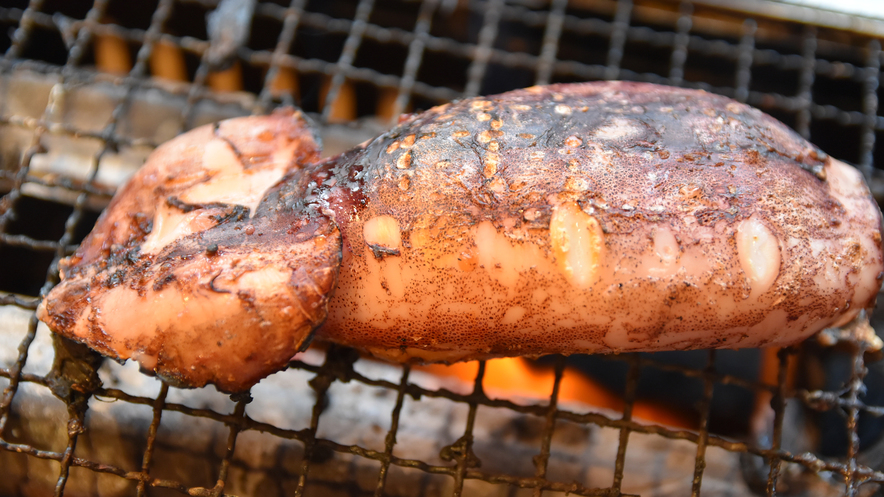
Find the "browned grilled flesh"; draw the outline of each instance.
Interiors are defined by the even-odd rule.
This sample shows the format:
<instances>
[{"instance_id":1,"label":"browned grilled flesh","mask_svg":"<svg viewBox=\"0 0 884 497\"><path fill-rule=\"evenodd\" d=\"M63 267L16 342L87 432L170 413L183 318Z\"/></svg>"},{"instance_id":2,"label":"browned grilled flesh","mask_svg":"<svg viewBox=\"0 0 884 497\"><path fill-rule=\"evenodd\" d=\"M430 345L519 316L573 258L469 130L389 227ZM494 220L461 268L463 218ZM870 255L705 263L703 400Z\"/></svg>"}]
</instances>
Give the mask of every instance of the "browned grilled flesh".
<instances>
[{"instance_id":1,"label":"browned grilled flesh","mask_svg":"<svg viewBox=\"0 0 884 497\"><path fill-rule=\"evenodd\" d=\"M282 112L266 117L241 118L198 128L159 147L139 172L121 189L77 252L62 263L62 281L45 299L38 315L54 330L116 359L132 359L176 384L198 387L211 382L226 391L241 391L284 366L326 316L326 306L340 261L340 231L324 216L308 216L299 193L292 190L303 166L317 160L319 149L307 124L297 114Z\"/></svg>"},{"instance_id":2,"label":"browned grilled flesh","mask_svg":"<svg viewBox=\"0 0 884 497\"><path fill-rule=\"evenodd\" d=\"M844 325L873 304L884 270L878 209L857 170L828 156L771 117L732 100L698 91L620 81L538 87L443 105L416 116L360 148L321 163L304 123L288 117L296 150L284 171L266 175L283 181L262 195L272 181L249 183L249 147L284 148L294 142L280 137L254 145L257 129L287 120L284 115L223 122L232 134L224 142L211 127L198 129L158 149L135 179L123 189L80 250L64 265L65 281L49 295L40 314L57 332L76 338L115 358L136 358L145 367L193 386L211 382L228 391L244 388L278 368L329 312L317 338L356 347L392 360L452 361L499 356L779 345L797 342L826 327ZM216 174L205 157L223 152L232 140L240 158ZM216 200L218 179L251 186L241 200L235 187ZM169 176L167 170L190 156L184 176Z\"/></svg>"}]
</instances>

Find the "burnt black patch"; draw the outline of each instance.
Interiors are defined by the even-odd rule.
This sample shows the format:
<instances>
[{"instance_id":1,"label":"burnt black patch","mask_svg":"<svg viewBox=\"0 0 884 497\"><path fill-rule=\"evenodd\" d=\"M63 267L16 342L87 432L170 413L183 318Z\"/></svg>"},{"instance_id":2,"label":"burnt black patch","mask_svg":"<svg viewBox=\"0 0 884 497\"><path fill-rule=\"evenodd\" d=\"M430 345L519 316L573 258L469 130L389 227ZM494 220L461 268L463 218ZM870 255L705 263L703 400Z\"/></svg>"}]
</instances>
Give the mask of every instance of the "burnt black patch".
<instances>
[{"instance_id":1,"label":"burnt black patch","mask_svg":"<svg viewBox=\"0 0 884 497\"><path fill-rule=\"evenodd\" d=\"M390 248L375 244L368 244L374 256L377 260L381 260L385 257L390 256L400 256L400 250L396 248Z\"/></svg>"},{"instance_id":2,"label":"burnt black patch","mask_svg":"<svg viewBox=\"0 0 884 497\"><path fill-rule=\"evenodd\" d=\"M163 276L156 280L152 286L153 291L159 291L173 282L176 278L174 274L170 273Z\"/></svg>"}]
</instances>

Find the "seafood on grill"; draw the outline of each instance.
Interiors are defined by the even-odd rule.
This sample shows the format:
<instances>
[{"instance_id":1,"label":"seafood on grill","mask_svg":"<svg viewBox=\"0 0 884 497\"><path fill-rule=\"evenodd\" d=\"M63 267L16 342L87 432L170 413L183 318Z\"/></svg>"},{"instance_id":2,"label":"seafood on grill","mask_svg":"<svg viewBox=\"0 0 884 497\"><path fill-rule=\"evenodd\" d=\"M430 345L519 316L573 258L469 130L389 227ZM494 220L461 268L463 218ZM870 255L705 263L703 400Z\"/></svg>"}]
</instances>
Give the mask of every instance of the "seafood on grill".
<instances>
[{"instance_id":1,"label":"seafood on grill","mask_svg":"<svg viewBox=\"0 0 884 497\"><path fill-rule=\"evenodd\" d=\"M447 104L405 119L398 127L349 152L321 162L308 125L291 111L229 121L190 132L159 148L113 202L79 250L62 265L63 281L46 297L38 315L56 331L117 359L135 358L145 368L186 386L213 384L225 391L243 390L279 368L311 337L355 347L395 361L452 361L503 356L791 345L825 328L846 325L873 304L884 275L880 213L858 170L830 157L769 116L733 100L699 91L621 81L537 87Z\"/></svg>"},{"instance_id":2,"label":"seafood on grill","mask_svg":"<svg viewBox=\"0 0 884 497\"><path fill-rule=\"evenodd\" d=\"M119 191L75 254L60 263L63 281L47 296L37 314L56 332L85 343L108 357L137 360L144 369L155 372L176 385L200 386L210 382L227 391L243 390L286 364L310 337L313 329L325 319L327 297L333 288L340 257L340 231L323 217L312 221L292 206L301 202L287 178L296 177L303 166L317 161L319 150L310 127L297 113L281 112L265 117L238 118L195 129L160 146L128 183Z\"/></svg>"}]
</instances>

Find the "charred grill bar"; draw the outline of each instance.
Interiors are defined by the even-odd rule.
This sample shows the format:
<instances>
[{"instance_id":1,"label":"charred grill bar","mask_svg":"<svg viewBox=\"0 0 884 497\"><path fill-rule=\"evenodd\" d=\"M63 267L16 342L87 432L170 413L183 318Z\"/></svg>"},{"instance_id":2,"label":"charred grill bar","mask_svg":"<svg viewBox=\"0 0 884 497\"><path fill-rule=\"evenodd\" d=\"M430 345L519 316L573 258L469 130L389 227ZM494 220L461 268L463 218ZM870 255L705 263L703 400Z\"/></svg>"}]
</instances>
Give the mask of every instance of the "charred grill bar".
<instances>
[{"instance_id":1,"label":"charred grill bar","mask_svg":"<svg viewBox=\"0 0 884 497\"><path fill-rule=\"evenodd\" d=\"M528 405L490 397L484 390L485 362L480 363L471 393L419 386L410 367L400 368L397 380L362 374L351 351L331 347L321 364L294 360L289 370L311 375L312 405L306 429L292 429L257 419L247 408L262 399L245 395L234 399L228 411L169 400L169 385L148 396L97 384L91 354L61 341L56 342L56 366L50 373L27 371L38 332L33 312L41 296L57 282L57 264L83 236L117 185L100 175L121 151L151 149L164 138L134 125L148 116L151 91L181 104L166 134L174 134L206 121L237 114L264 113L281 104L300 105L333 133L338 120L358 118L359 127L377 129L405 111L464 97L539 83L615 78L700 88L744 101L785 121L832 155L860 165L880 201L884 194L881 178L884 118L878 108L883 24L864 19L846 27L843 16L814 17L804 8L783 8L775 19L756 2L724 7L722 2L582 1L525 2L497 0L458 2L452 0L392 1L256 3L250 38L232 51L232 64L239 67L243 94L219 93L212 78L228 69L212 59L204 15L218 7L216 0L164 0L144 4L128 16L122 0L60 2L36 0L9 3L0 8L0 48L6 52L0 63L0 133L15 137L0 146L0 305L30 313L9 363L0 363L0 451L33 460L57 461L55 495L64 495L68 482L97 473L131 483L139 496L162 489L193 495L222 495L228 487L238 440L246 433L260 433L301 444L302 455L293 471L295 495L307 493L320 461L339 454L377 464L373 495L389 493L393 469L400 468L450 478L450 494L463 495L465 482L477 480L541 494L622 495L626 462L637 434L689 442L696 446L692 490L701 493L709 448L762 457L765 462L761 492L773 496L787 466L836 475L845 495L865 495L884 480L880 467L862 462L858 429L860 414L882 416L884 407L864 403L866 364L860 344L851 349L849 380L832 390L807 390L790 386L787 366L795 351L781 352L776 385L717 372L716 354L710 351L706 368L675 367L638 354L609 359L628 365L622 416L573 410L558 399L566 362L558 358L549 400ZM195 486L182 479L154 477L158 433L176 415L222 423L226 434L213 466L212 486ZM321 423L331 389L345 381L391 393L394 403L382 450L321 437ZM556 429L563 421L619 433L611 483L593 487L550 477L550 460ZM475 451L478 409L498 408L540 423L533 477L483 468ZM140 406L149 414L136 470L78 453L90 407L102 399ZM702 382L697 430L676 429L634 420L636 384L648 370L674 372ZM397 456L397 434L409 411L405 405L435 399L466 408L465 428L436 462ZM742 442L709 431L710 406L717 385L733 385L770 396L774 413L769 444ZM798 399L808 410L843 412L848 441L843 460L809 452L791 453L782 441L788 399ZM67 404L64 447L49 447L15 435L22 384L59 394ZM99 127L64 112L74 94L90 87L111 88L102 95L110 110ZM68 175L40 164L46 154L61 153L64 145L87 144L83 171ZM182 57L187 80L172 84L154 79L153 58L170 47ZM111 40L132 58L125 75L96 72L98 46ZM9 100L24 73L50 82L44 103ZM49 204L55 205L55 221L42 221ZM280 84L285 74L296 76L296 83ZM387 116L380 125L373 115Z\"/></svg>"}]
</instances>

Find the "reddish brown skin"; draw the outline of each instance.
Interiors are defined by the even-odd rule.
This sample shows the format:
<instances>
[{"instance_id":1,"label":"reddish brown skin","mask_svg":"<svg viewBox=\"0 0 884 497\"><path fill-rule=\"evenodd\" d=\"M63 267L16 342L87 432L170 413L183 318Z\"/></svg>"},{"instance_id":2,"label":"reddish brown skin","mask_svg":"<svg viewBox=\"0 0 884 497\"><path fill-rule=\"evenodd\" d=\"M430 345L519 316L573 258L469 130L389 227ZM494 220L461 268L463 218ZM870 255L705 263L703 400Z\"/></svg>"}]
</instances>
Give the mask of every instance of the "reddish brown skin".
<instances>
[{"instance_id":1,"label":"reddish brown skin","mask_svg":"<svg viewBox=\"0 0 884 497\"><path fill-rule=\"evenodd\" d=\"M402 230L404 260L413 265L436 270L418 255L408 253L409 235L415 228L433 223L431 212L454 214L438 226L437 243L454 251L476 225L489 220L501 234L526 228L529 234L519 242L544 246L553 209L548 195L594 208L610 251L637 255L648 249L648 230L662 222L681 227L683 213L670 209L659 212L647 210L649 200L690 205L701 227L718 227L731 238L735 224L756 214L779 219L768 226L781 241L795 235L791 227L800 226L807 238L836 239L855 229L875 234L877 254L869 254L870 266L881 267L880 212L869 194L866 199L866 212L874 212L877 222L854 219L831 193L825 179L826 154L768 115L727 98L703 92L628 82L602 82L539 87L444 105L420 114L333 164L338 186L327 191L336 222L344 234L345 264L338 282L362 291L357 278L365 268L362 235L364 220L385 214L396 218ZM442 360L465 360L500 356L617 351L603 343L609 327L600 326L557 332L552 317L537 328L551 331L527 336L516 328L459 321L448 316L431 316L416 326L412 317L391 326L347 318L358 308L351 297L333 299L329 322L317 332L319 339L353 346L393 360L414 360L413 350L433 352ZM688 339L663 349L784 345L807 337L811 326L802 334L739 343L732 330L761 323L767 311L740 314L723 321L714 315L714 307L678 318L680 322L659 321L674 305L703 300L706 294L692 279L671 285L660 302L666 304L644 318L646 325L629 330L639 350L660 350L653 344L666 324L671 334L710 329L705 337ZM821 326L847 305L865 308L874 305L874 296L857 302L853 297L853 282L833 293L817 291L811 279L817 270L805 245L783 253L786 264L773 292L762 301L787 312L790 320L811 315ZM643 131L626 139L589 139L615 116L629 121ZM408 288L402 306L418 305L423 299L439 299L423 284ZM626 293L606 312L636 316L636 292ZM594 144L611 154L611 167L599 174L585 168L599 157L587 149ZM457 271L448 271L431 281L469 288L477 282ZM499 164L493 174L485 174L484 158L491 140L499 142ZM717 296L737 298L749 292L745 283L737 279L730 287L717 291ZM526 288L568 285L563 279L525 277ZM732 252L714 255L724 269L740 266ZM582 139L568 155L560 153L571 135ZM524 299L511 302L529 308L529 315L545 313L543 307L529 305ZM638 288L655 286L649 281L635 279L622 282ZM598 344L581 350L570 345L575 338ZM348 185L359 186L360 201L351 203ZM407 168L396 167L404 153L411 157ZM530 159L536 150L547 154L541 163ZM523 214L531 208L540 214L530 221ZM575 176L585 182L584 189L572 186ZM555 110L563 104L572 111L564 116ZM682 239L681 246L700 243L698 239ZM656 173L660 179L650 184L647 174ZM400 146L406 139L415 141L407 149ZM569 160L578 160L577 169L569 168ZM458 351L443 347L456 342ZM476 119L481 111L491 119ZM806 261L806 273L796 270ZM730 277L723 268L717 277ZM627 201L637 208L621 208ZM504 225L515 218L515 226Z\"/></svg>"},{"instance_id":2,"label":"reddish brown skin","mask_svg":"<svg viewBox=\"0 0 884 497\"><path fill-rule=\"evenodd\" d=\"M322 215L311 215L304 207L301 192L293 190L303 172L301 167L317 160L319 149L306 122L289 110L264 117L234 120L196 130L158 148L145 165L117 195L74 255L62 263L63 281L50 292L40 310L40 316L55 332L85 343L105 355L120 360L135 358L134 352L156 358L156 366L145 368L176 385L196 387L211 383L227 393L245 390L267 375L284 367L293 355L311 339L313 330L325 320L327 298L334 286L340 259L340 232ZM297 145L288 176L268 191L253 216L240 205L182 206L182 209L207 209L218 218L217 226L176 240L156 254L142 254L140 248L151 228L155 212L164 201L207 179L197 165L207 141L220 137L232 145L245 165L260 164L276 149L267 146L277 137L286 137ZM151 309L150 298L167 289L215 302L230 312L224 318L209 318L192 328L172 324L121 343L117 337L122 330L105 328L99 297L128 289L142 296L129 311L145 319L166 309ZM236 285L234 280L222 284L212 277L250 258L265 262L240 264L238 271L260 269L263 264L277 265L291 273L286 292L266 296L257 289ZM254 142L243 141L246 131L260 122L273 135ZM141 324L134 317L129 320L132 327ZM87 327L82 327L83 316L89 316Z\"/></svg>"},{"instance_id":3,"label":"reddish brown skin","mask_svg":"<svg viewBox=\"0 0 884 497\"><path fill-rule=\"evenodd\" d=\"M883 265L879 211L866 191L851 197L853 211L837 200L826 174L834 161L770 116L726 98L701 92L636 83L614 82L534 88L444 105L404 120L397 128L339 157L321 162L309 126L289 113L224 122L217 128L202 128L158 149L141 172L121 190L78 251L62 265L64 281L49 294L38 315L56 332L83 342L112 358L126 359L114 337L122 331L100 327L101 297L123 287L138 292L150 312L149 297L172 287L182 295L209 295L223 305L229 320L169 327L125 347L158 357L153 371L178 385L201 386L211 382L226 392L245 390L263 377L282 368L329 315L317 338L362 349L387 359L451 361L502 356L618 351L604 339L625 330L630 351L790 344L839 319L845 307L856 309L873 306L874 295L856 298L857 279L875 269L879 286ZM253 218L235 205L181 206L208 210L218 216L218 225L177 240L152 256L139 253L159 205L203 180L190 168L206 142L222 134L247 162L272 153L265 144L238 140L257 122L268 123L300 143L287 176L267 192ZM531 269L519 275L515 297L502 303L476 297L476 290L512 291L489 275L495 268L440 269L433 263L446 254L475 251L475 227L489 223L516 246L539 248L541 260L556 266L550 240L550 222L557 206L569 203L591 213L604 231L604 258L600 271L624 275L620 282L590 290L573 288L562 274ZM775 285L756 299L758 307L722 317L709 297L742 302L752 292L735 256L735 226L756 215L781 242L782 265ZM677 233L680 251L703 246L696 233L712 228L720 235L710 242L707 257L715 269L706 275L657 280L627 275L647 253L655 229L665 226ZM410 317L382 323L352 318L368 303L359 300L372 262L403 264L424 271L425 279L412 287L400 301L377 302L410 313ZM225 268L251 256L249 271L268 265L292 273L284 293L270 295L240 284L235 304L206 277L203 268ZM851 252L840 263L849 270L838 289L822 291L812 279L825 268L812 255L807 240L836 240L858 233L874 241ZM562 328L546 303L531 303L532 289L562 289L568 314L586 313L582 301L600 306L591 312L622 317L640 325L624 330L601 324ZM432 292L444 285L461 290L485 310L484 320L422 312L422 305L449 298ZM389 215L401 228L401 248L365 247L365 221ZM758 325L772 311L785 312L789 321L811 323L784 336L746 338L740 330ZM534 332L519 331L523 323L498 324L509 305L523 306ZM415 248L418 230L432 228L432 247ZM618 139L617 119L635 132ZM294 318L280 311L293 306L308 310ZM728 282L720 288L709 286L714 279ZM601 306L596 296L610 296ZM685 211L697 220L688 224Z\"/></svg>"}]
</instances>

